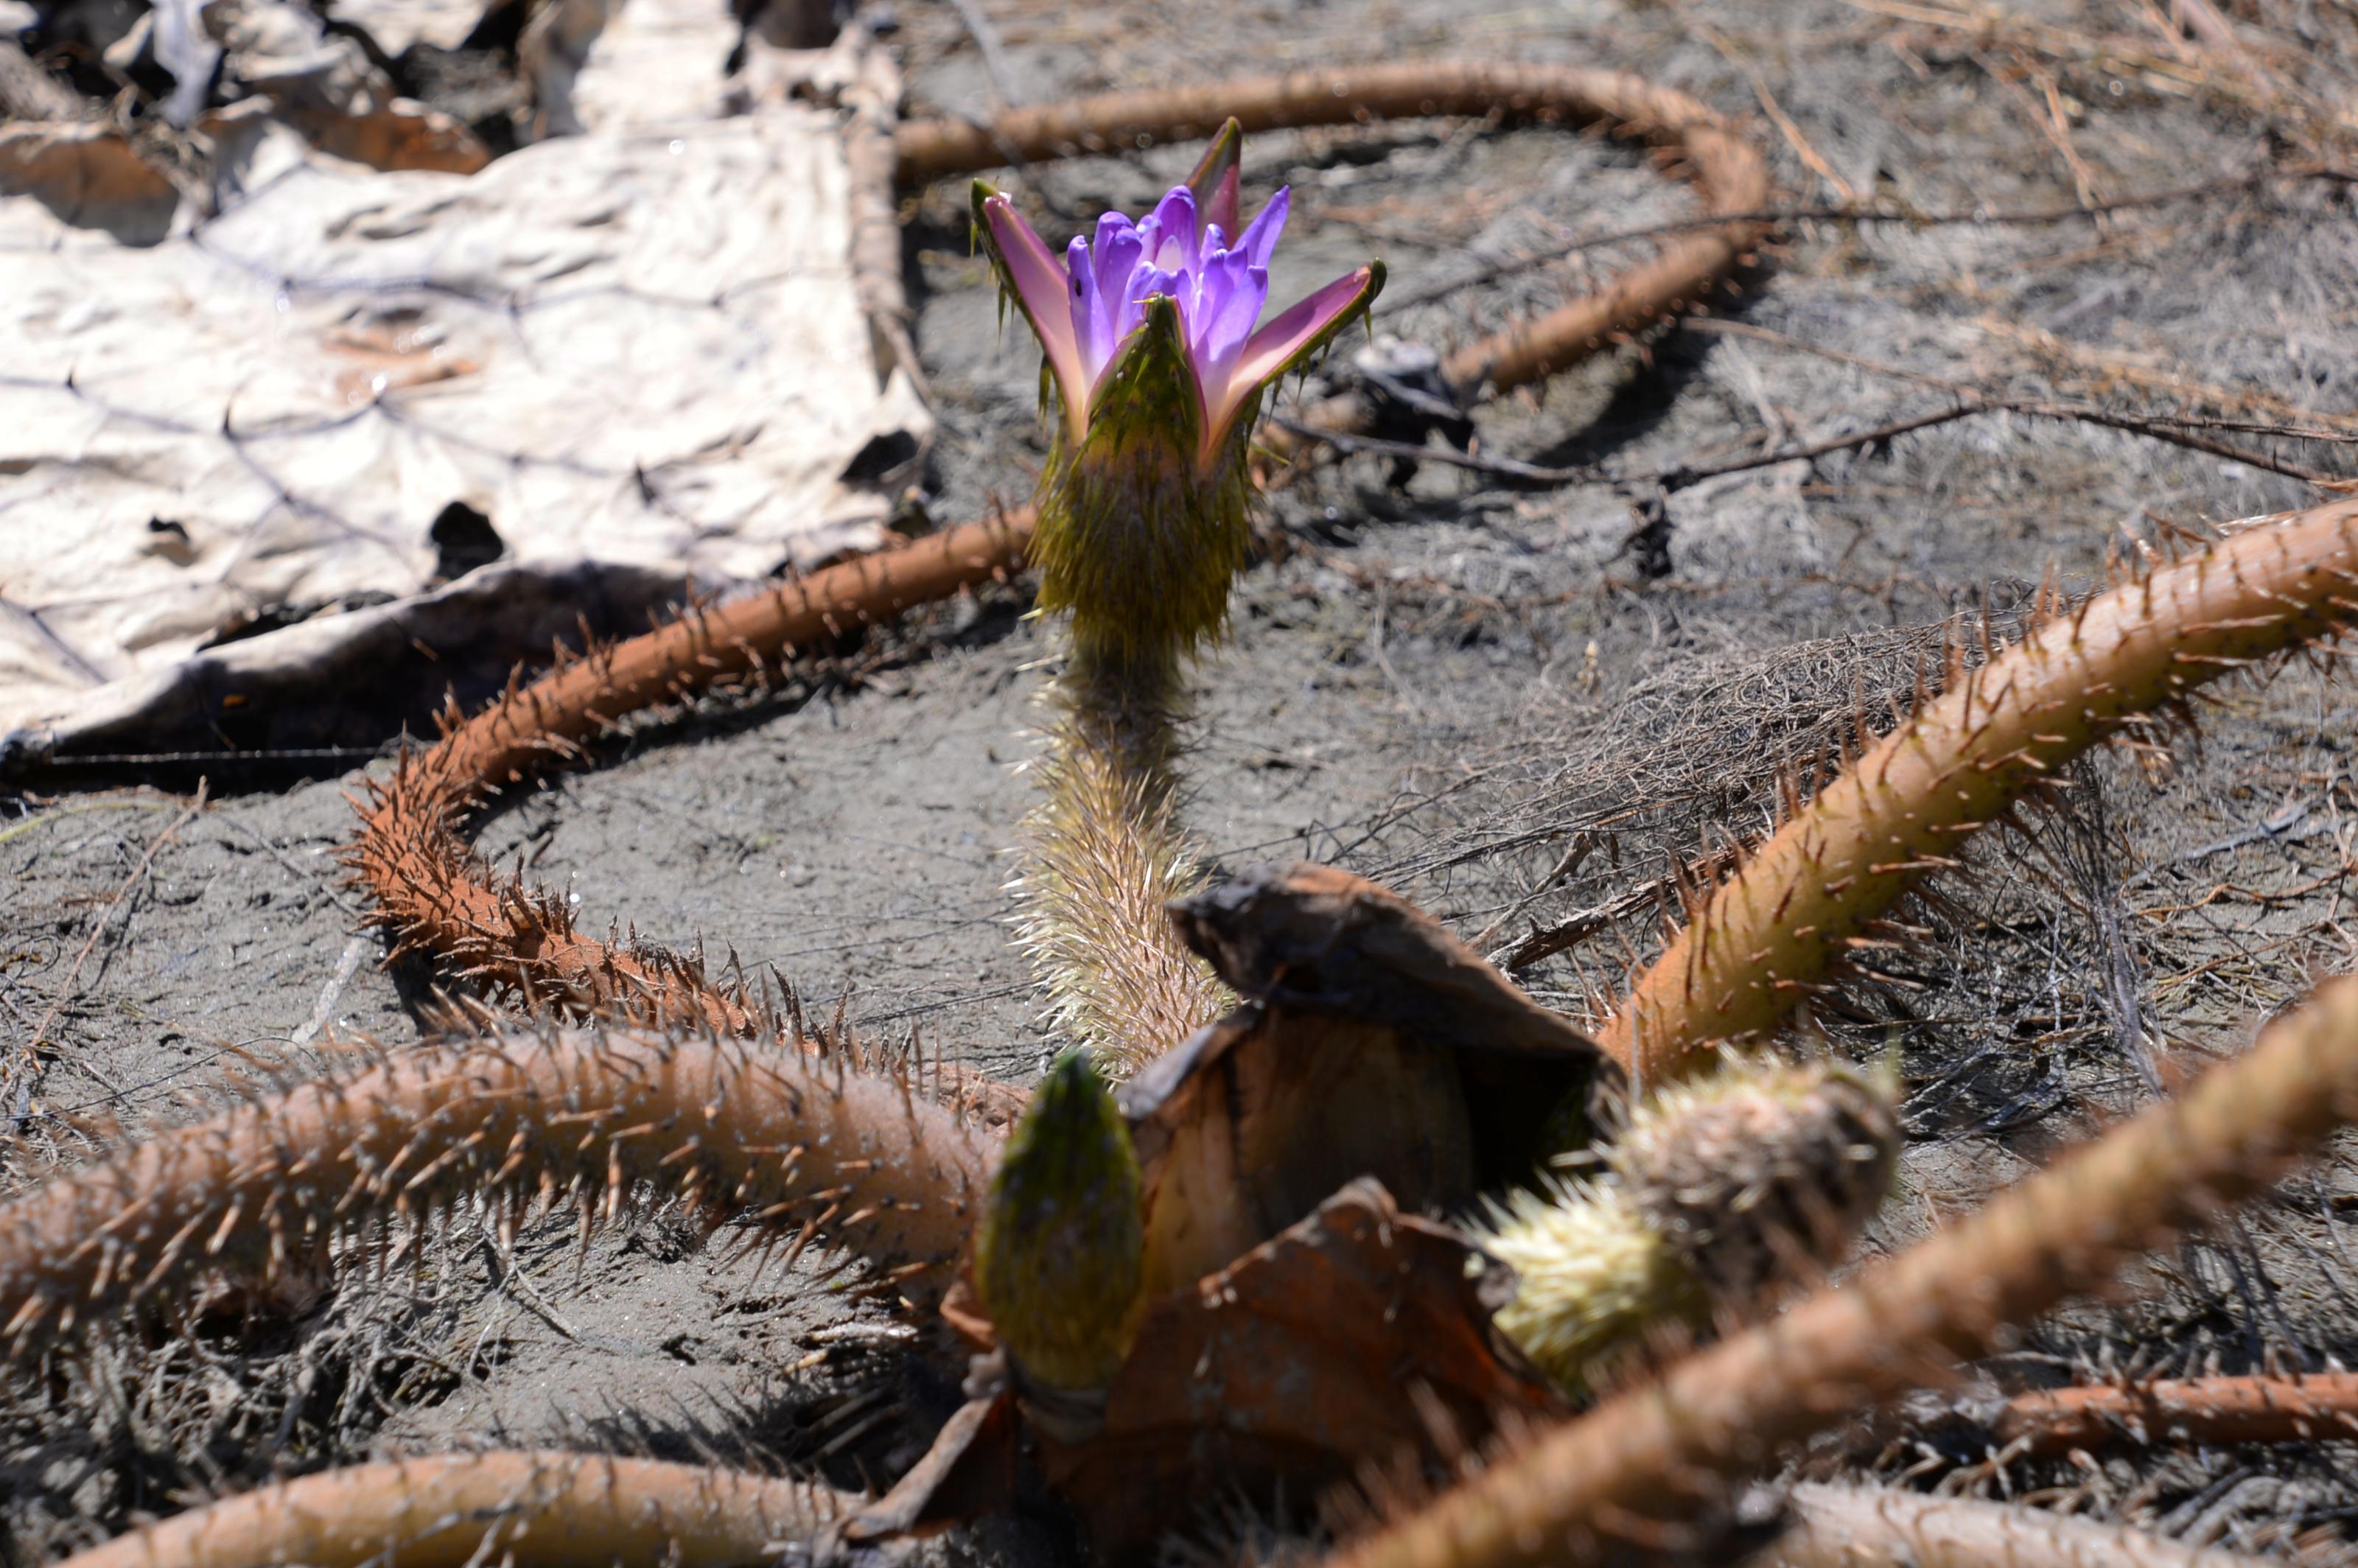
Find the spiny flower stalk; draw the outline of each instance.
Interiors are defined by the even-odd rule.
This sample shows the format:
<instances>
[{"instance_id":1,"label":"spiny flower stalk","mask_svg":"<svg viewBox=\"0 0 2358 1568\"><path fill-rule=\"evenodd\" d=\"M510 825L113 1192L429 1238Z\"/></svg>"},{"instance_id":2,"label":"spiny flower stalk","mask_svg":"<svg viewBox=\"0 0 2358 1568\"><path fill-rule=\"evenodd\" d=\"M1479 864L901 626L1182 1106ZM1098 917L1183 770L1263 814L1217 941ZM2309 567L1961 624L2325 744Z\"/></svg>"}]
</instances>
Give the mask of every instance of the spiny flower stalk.
<instances>
[{"instance_id":1,"label":"spiny flower stalk","mask_svg":"<svg viewBox=\"0 0 2358 1568\"><path fill-rule=\"evenodd\" d=\"M1051 712L1047 749L1034 765L1043 797L1024 826L1029 857L1016 885L1027 906L1020 931L1061 1028L1118 1073L1134 1068L1228 1010L1234 1000L1210 970L1188 952L1168 919L1166 906L1197 891L1203 881L1179 821L1178 729L1183 683L1176 659L1124 661L1077 641L1044 698Z\"/></svg>"},{"instance_id":2,"label":"spiny flower stalk","mask_svg":"<svg viewBox=\"0 0 2358 1568\"><path fill-rule=\"evenodd\" d=\"M1578 1390L1599 1357L1660 1326L1757 1312L1777 1288L1810 1280L1836 1262L1890 1189L1900 1139L1888 1091L1845 1069L1766 1060L1741 1060L1707 1080L1673 1087L1638 1105L1621 1136L1604 1150L1605 1177L1513 1194L1497 1212L1482 1247L1517 1271L1516 1296L1496 1314L1499 1326L1558 1383Z\"/></svg>"},{"instance_id":3,"label":"spiny flower stalk","mask_svg":"<svg viewBox=\"0 0 2358 1568\"><path fill-rule=\"evenodd\" d=\"M380 1238L387 1222L429 1223L464 1201L481 1200L509 1238L535 1208L569 1201L586 1236L649 1190L677 1198L713 1222L750 1208L764 1239L798 1249L817 1236L877 1265L902 1296L934 1301L965 1247L990 1173L992 1145L906 1081L795 1050L705 1038L676 1040L617 1031L494 1035L405 1053L348 1076L305 1083L203 1123L175 1129L0 1206L0 1352L21 1352L143 1303L169 1303L211 1278L273 1279L319 1267L341 1239Z\"/></svg>"},{"instance_id":4,"label":"spiny flower stalk","mask_svg":"<svg viewBox=\"0 0 2358 1568\"><path fill-rule=\"evenodd\" d=\"M1143 1255L1141 1176L1126 1123L1085 1051L1066 1052L1042 1084L1011 1136L990 1186L976 1237L973 1269L977 1292L1024 1390L1034 1394L1098 1395L1109 1386L1129 1351L1141 1302Z\"/></svg>"},{"instance_id":5,"label":"spiny flower stalk","mask_svg":"<svg viewBox=\"0 0 2358 1568\"><path fill-rule=\"evenodd\" d=\"M2202 685L2293 646L2339 633L2358 612L2358 502L2248 524L2195 558L2157 569L2044 622L2020 643L1956 678L1937 700L1922 694L1910 718L1791 816L1736 876L1719 889L1637 984L1599 1040L1644 1083L1704 1065L1702 1045L1770 1030L1855 947L1881 941L1868 927L1927 872L1955 865L1957 848L2065 762L2144 717L2182 708Z\"/></svg>"},{"instance_id":6,"label":"spiny flower stalk","mask_svg":"<svg viewBox=\"0 0 2358 1568\"><path fill-rule=\"evenodd\" d=\"M506 1562L523 1568L607 1568L613 1563L668 1563L679 1568L725 1568L777 1559L782 1548L806 1547L857 1507L857 1500L809 1483L693 1465L553 1452L492 1451L361 1465L270 1486L176 1516L68 1559L68 1568L248 1568L265 1563L302 1563L310 1568L354 1568L397 1562L401 1568L462 1568L472 1563Z\"/></svg>"},{"instance_id":7,"label":"spiny flower stalk","mask_svg":"<svg viewBox=\"0 0 2358 1568\"><path fill-rule=\"evenodd\" d=\"M2252 1051L2207 1073L2181 1096L2121 1125L1967 1218L1762 1325L1685 1359L1658 1381L1616 1395L1585 1417L1537 1436L1415 1513L1354 1543L1330 1560L1333 1568L1498 1568L1624 1561L1634 1534L1658 1545L1736 1480L1774 1465L1788 1444L1935 1378L2064 1300L2110 1285L2124 1263L2278 1179L2290 1162L2358 1113L2358 980L2338 979L2266 1031Z\"/></svg>"},{"instance_id":8,"label":"spiny flower stalk","mask_svg":"<svg viewBox=\"0 0 2358 1568\"><path fill-rule=\"evenodd\" d=\"M1029 906L1022 932L1063 1029L1114 1071L1135 1067L1221 1011L1225 993L1174 935L1163 908L1198 884L1177 819L1177 730L1185 702L1182 662L1225 628L1230 583L1244 563L1254 490L1247 450L1266 389L1368 310L1384 275L1372 262L1258 326L1291 198L1282 189L1250 222L1238 226L1239 125L1230 120L1187 183L1172 189L1141 221L1109 212L1059 260L1002 195L979 180L973 189L975 222L1004 289L1043 346L1042 407L1051 430L1051 454L1037 492L1032 557L1041 572L1040 606L1070 620L1066 663L1051 690L1047 752L1039 771L1046 799L1026 826L1033 853L1018 885Z\"/></svg>"}]
</instances>

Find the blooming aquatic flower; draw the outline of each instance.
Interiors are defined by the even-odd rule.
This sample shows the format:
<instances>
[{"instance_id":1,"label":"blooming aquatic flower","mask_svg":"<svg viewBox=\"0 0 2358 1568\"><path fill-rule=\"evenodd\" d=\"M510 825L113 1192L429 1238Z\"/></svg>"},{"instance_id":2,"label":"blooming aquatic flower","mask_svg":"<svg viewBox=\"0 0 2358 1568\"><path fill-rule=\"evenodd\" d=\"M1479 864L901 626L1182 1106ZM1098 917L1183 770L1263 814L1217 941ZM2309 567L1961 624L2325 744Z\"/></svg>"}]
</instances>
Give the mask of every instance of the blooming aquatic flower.
<instances>
[{"instance_id":1,"label":"blooming aquatic flower","mask_svg":"<svg viewBox=\"0 0 2358 1568\"><path fill-rule=\"evenodd\" d=\"M1074 611L1076 633L1136 647L1159 641L1184 647L1217 630L1224 618L1228 578L1242 565L1251 487L1244 453L1267 386L1321 351L1346 324L1365 313L1384 280L1381 263L1369 263L1260 324L1269 297L1269 263L1288 219L1290 194L1282 189L1247 225L1238 228L1240 127L1231 119L1188 183L1172 189L1142 220L1109 211L1059 260L1002 195L977 181L975 214L1007 296L1014 301L1044 348L1044 403L1052 388L1060 409L1053 457L1042 482L1033 556L1044 570L1043 607Z\"/></svg>"}]
</instances>

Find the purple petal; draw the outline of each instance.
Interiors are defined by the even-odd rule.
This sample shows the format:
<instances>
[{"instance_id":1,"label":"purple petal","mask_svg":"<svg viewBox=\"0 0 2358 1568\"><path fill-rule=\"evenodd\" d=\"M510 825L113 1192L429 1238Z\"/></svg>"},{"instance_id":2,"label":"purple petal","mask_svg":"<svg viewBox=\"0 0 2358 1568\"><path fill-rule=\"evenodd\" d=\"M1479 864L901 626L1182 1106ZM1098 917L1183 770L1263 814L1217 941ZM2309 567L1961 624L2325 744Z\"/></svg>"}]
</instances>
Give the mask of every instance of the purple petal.
<instances>
[{"instance_id":1,"label":"purple petal","mask_svg":"<svg viewBox=\"0 0 2358 1568\"><path fill-rule=\"evenodd\" d=\"M1202 206L1208 222L1216 222L1232 232L1236 226L1239 202L1239 171L1233 163L1224 169L1212 191Z\"/></svg>"},{"instance_id":2,"label":"purple petal","mask_svg":"<svg viewBox=\"0 0 2358 1568\"><path fill-rule=\"evenodd\" d=\"M1225 232L1236 232L1238 192L1238 170L1242 136L1241 125L1232 117L1216 136L1186 184L1195 195L1201 221L1207 225L1217 223Z\"/></svg>"},{"instance_id":3,"label":"purple petal","mask_svg":"<svg viewBox=\"0 0 2358 1568\"><path fill-rule=\"evenodd\" d=\"M1379 286L1378 267L1368 266L1331 283L1279 315L1249 337L1220 392L1219 402L1206 404L1206 452L1216 450L1246 398L1256 389L1288 368L1347 316L1364 306Z\"/></svg>"},{"instance_id":4,"label":"purple petal","mask_svg":"<svg viewBox=\"0 0 2358 1568\"><path fill-rule=\"evenodd\" d=\"M1269 286L1267 268L1251 265L1247 255L1231 250L1208 259L1200 282L1197 315L1188 325L1201 376L1208 392L1217 384L1224 386L1228 371L1239 356L1266 302Z\"/></svg>"},{"instance_id":5,"label":"purple petal","mask_svg":"<svg viewBox=\"0 0 2358 1568\"><path fill-rule=\"evenodd\" d=\"M1065 265L1069 281L1069 309L1083 373L1092 381L1111 351L1113 340L1111 315L1100 292L1087 241L1076 236L1068 244Z\"/></svg>"},{"instance_id":6,"label":"purple petal","mask_svg":"<svg viewBox=\"0 0 2358 1568\"><path fill-rule=\"evenodd\" d=\"M1246 253L1254 266L1267 267L1290 212L1290 187L1280 189L1238 238L1234 248Z\"/></svg>"},{"instance_id":7,"label":"purple petal","mask_svg":"<svg viewBox=\"0 0 2358 1568\"><path fill-rule=\"evenodd\" d=\"M1199 258L1199 223L1194 194L1184 185L1171 189L1156 206L1145 223L1153 225L1155 239L1145 249L1145 259L1159 268L1173 271L1194 271Z\"/></svg>"},{"instance_id":8,"label":"purple petal","mask_svg":"<svg viewBox=\"0 0 2358 1568\"><path fill-rule=\"evenodd\" d=\"M1069 276L1004 194L993 194L982 203L990 236L1021 309L1041 342L1052 373L1055 376L1076 436L1083 427L1088 379L1083 372L1067 290Z\"/></svg>"},{"instance_id":9,"label":"purple petal","mask_svg":"<svg viewBox=\"0 0 2358 1568\"><path fill-rule=\"evenodd\" d=\"M1117 320L1119 331L1125 336L1140 323L1143 300L1157 294L1177 296L1182 279L1178 274L1149 265L1140 265L1131 275Z\"/></svg>"},{"instance_id":10,"label":"purple petal","mask_svg":"<svg viewBox=\"0 0 2358 1568\"><path fill-rule=\"evenodd\" d=\"M1138 229L1118 212L1100 220L1094 255L1098 293L1107 303L1109 325L1117 324L1122 307L1129 296L1129 284L1141 259L1142 243Z\"/></svg>"}]
</instances>

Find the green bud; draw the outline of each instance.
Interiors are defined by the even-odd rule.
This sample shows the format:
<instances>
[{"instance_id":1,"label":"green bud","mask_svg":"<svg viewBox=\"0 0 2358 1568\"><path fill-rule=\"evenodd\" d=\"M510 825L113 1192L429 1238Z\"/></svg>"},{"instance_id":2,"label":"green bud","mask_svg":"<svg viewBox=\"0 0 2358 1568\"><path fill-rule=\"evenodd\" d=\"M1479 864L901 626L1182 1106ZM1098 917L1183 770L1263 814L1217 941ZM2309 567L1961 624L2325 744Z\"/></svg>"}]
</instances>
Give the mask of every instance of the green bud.
<instances>
[{"instance_id":1,"label":"green bud","mask_svg":"<svg viewBox=\"0 0 2358 1568\"><path fill-rule=\"evenodd\" d=\"M1107 1087L1083 1050L1062 1055L1036 1093L1011 1136L991 1185L976 1240L975 1287L1006 1351L1029 1381L1046 1390L1078 1391L1103 1389L1127 1355L1140 1297L1143 1255L1141 1176L1128 1130Z\"/></svg>"}]
</instances>

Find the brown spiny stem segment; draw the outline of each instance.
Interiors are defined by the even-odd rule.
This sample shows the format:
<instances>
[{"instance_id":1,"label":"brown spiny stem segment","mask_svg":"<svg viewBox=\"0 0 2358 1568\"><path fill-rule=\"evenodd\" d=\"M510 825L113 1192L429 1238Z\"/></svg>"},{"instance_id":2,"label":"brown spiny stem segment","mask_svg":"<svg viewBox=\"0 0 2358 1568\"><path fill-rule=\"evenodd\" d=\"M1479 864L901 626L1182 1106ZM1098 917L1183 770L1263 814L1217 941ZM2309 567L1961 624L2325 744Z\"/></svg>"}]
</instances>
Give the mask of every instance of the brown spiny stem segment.
<instances>
[{"instance_id":1,"label":"brown spiny stem segment","mask_svg":"<svg viewBox=\"0 0 2358 1568\"><path fill-rule=\"evenodd\" d=\"M1928 1496L1903 1491L1804 1484L1794 1487L1788 1500L1789 1528L1770 1547L1746 1561L1750 1568L1857 1568L1875 1563L1908 1564L1909 1568L2257 1568L2269 1560L2192 1544L2127 1527L2065 1516L2043 1509L1962 1498Z\"/></svg>"},{"instance_id":2,"label":"brown spiny stem segment","mask_svg":"<svg viewBox=\"0 0 2358 1568\"><path fill-rule=\"evenodd\" d=\"M263 1563L298 1563L318 1568L389 1564L403 1568L461 1568L475 1563L505 1562L522 1568L606 1568L614 1563L668 1563L679 1568L727 1568L774 1559L783 1544L807 1547L849 1514L855 1500L806 1482L685 1464L554 1452L496 1451L406 1459L352 1466L274 1485L176 1516L70 1558L70 1568L251 1568Z\"/></svg>"},{"instance_id":3,"label":"brown spiny stem segment","mask_svg":"<svg viewBox=\"0 0 2358 1568\"><path fill-rule=\"evenodd\" d=\"M2143 717L2182 708L2199 687L2288 648L2338 633L2358 611L2358 502L2248 524L2199 557L2154 570L2046 621L2017 644L1959 677L1797 812L1709 902L1639 981L1600 1040L1643 1084L1708 1063L1701 1045L1770 1030L1858 944L1876 941L1867 928L1927 872L1952 865L1963 839L2000 816L2061 764Z\"/></svg>"},{"instance_id":4,"label":"brown spiny stem segment","mask_svg":"<svg viewBox=\"0 0 2358 1568\"><path fill-rule=\"evenodd\" d=\"M2218 1377L2040 1390L2016 1395L1992 1422L1992 1434L2002 1446L2023 1443L2030 1453L2054 1454L2118 1444L2194 1444L2212 1447L2250 1443L2347 1442L2358 1436L2358 1373L2330 1372L2285 1376Z\"/></svg>"},{"instance_id":5,"label":"brown spiny stem segment","mask_svg":"<svg viewBox=\"0 0 2358 1568\"><path fill-rule=\"evenodd\" d=\"M1065 665L1044 696L1050 711L1046 751L1035 766L1044 798L1024 825L1030 850L1019 888L1027 903L1021 936L1044 982L1060 1027L1074 1042L1089 1047L1116 1075L1131 1071L1221 1013L1232 1000L1208 968L1190 954L1166 914L1166 905L1194 892L1202 881L1177 818L1176 762L1184 695L1178 657L1170 652L1126 651L1076 634Z\"/></svg>"},{"instance_id":6,"label":"brown spiny stem segment","mask_svg":"<svg viewBox=\"0 0 2358 1568\"><path fill-rule=\"evenodd\" d=\"M2358 1111L2358 980L2338 979L2266 1031L2249 1054L2212 1070L2182 1096L2122 1125L1963 1221L1768 1323L1690 1357L1656 1382L1612 1398L1587 1416L1540 1436L1422 1510L1344 1549L1331 1562L1352 1568L1476 1568L1617 1562L1634 1534L1653 1541L1716 1500L1714 1489L1773 1464L1782 1446L1941 1375L1955 1360L1988 1352L2006 1334L2067 1298L2109 1286L2125 1262L2264 1186Z\"/></svg>"},{"instance_id":7,"label":"brown spiny stem segment","mask_svg":"<svg viewBox=\"0 0 2358 1568\"><path fill-rule=\"evenodd\" d=\"M1005 575L1021 561L1033 524L1028 510L827 568L767 593L687 615L653 633L579 656L561 654L550 674L510 691L471 719L452 719L439 741L418 758L403 758L390 779L369 784L361 835L347 859L381 906L373 919L394 932L395 952L427 952L457 975L542 1010L646 1021L685 1018L723 1033L745 1033L768 1025L743 998L724 993L689 960L644 946L607 945L579 934L565 902L494 873L460 836L466 816L492 793L580 756L587 743L633 711L681 700L726 680L760 676L795 652Z\"/></svg>"},{"instance_id":8,"label":"brown spiny stem segment","mask_svg":"<svg viewBox=\"0 0 2358 1568\"><path fill-rule=\"evenodd\" d=\"M387 1222L428 1223L462 1201L483 1200L508 1237L536 1206L562 1202L577 1208L584 1232L636 1200L643 1184L718 1220L750 1208L763 1238L798 1249L817 1236L878 1266L899 1294L919 1303L936 1300L965 1248L990 1174L993 1146L904 1076L865 1072L841 1057L709 1036L673 1039L621 1030L492 1034L396 1054L360 1073L305 1083L209 1121L172 1130L0 1206L0 1353L19 1352L137 1304L178 1301L208 1278L266 1279L320 1267L340 1239L382 1238Z\"/></svg>"}]
</instances>

